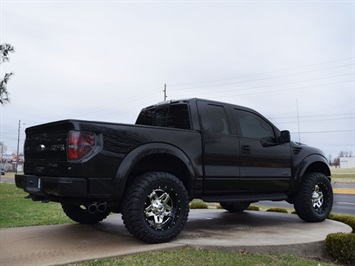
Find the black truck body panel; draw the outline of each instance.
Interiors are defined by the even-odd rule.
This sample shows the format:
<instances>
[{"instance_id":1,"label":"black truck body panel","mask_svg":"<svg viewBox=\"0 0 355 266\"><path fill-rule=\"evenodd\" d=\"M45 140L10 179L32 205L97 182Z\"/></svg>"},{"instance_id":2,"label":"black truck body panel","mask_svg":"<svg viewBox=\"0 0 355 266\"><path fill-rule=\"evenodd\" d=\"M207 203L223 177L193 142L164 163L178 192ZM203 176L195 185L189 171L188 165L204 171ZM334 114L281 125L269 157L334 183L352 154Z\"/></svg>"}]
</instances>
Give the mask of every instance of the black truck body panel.
<instances>
[{"instance_id":1,"label":"black truck body panel","mask_svg":"<svg viewBox=\"0 0 355 266\"><path fill-rule=\"evenodd\" d=\"M244 107L223 103L199 99L166 102L143 109L135 125L75 120L65 120L31 127L26 130L24 175L16 175L16 185L32 195L34 200L48 200L81 204L98 201L104 201L113 206L119 206L128 184L143 172L158 171L170 173L178 177L186 187L190 199L201 198L207 201L239 201L282 200L290 198L298 189L305 173L311 170L317 170L329 177L330 173L325 156L317 149L287 141L282 141L282 132L264 117L255 111ZM77 160L68 160L68 132L91 132L95 137L95 142L89 152ZM263 138L247 127L254 123L266 132L269 138ZM181 128L175 128L175 122Z\"/></svg>"},{"instance_id":2,"label":"black truck body panel","mask_svg":"<svg viewBox=\"0 0 355 266\"><path fill-rule=\"evenodd\" d=\"M156 154L171 154L183 160L185 164L189 166L190 173L194 179L202 176L201 145L200 135L198 131L117 124L71 120L66 120L30 128L25 132L31 138L26 138L25 149L25 175L17 177L17 185L22 187L26 184L25 177L38 176L41 180L41 190L35 193L40 195L44 193L62 197L82 197L119 199L122 195L118 194L121 190L119 185L125 186L127 176L135 163L147 156L152 156ZM67 162L65 152L51 148L57 145L65 144L67 131L64 136L58 137L58 134L42 134L53 130L57 133L63 132L63 128L73 130L94 132L98 138L98 144L90 155L78 161L72 162ZM70 189L71 195L67 193L69 182L77 189ZM53 179L58 181L57 190L48 188L55 186ZM40 145L45 146L44 150L39 150ZM178 145L172 145L175 141Z\"/></svg>"}]
</instances>

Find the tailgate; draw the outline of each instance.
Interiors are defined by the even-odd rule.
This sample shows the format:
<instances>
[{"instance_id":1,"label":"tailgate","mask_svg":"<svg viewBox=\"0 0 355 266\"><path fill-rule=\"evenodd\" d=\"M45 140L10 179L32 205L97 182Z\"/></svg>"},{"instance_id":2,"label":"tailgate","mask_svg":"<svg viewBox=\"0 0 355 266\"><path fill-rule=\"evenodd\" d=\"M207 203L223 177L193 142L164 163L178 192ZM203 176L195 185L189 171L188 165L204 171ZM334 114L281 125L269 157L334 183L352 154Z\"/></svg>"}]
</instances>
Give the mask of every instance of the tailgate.
<instances>
[{"instance_id":1,"label":"tailgate","mask_svg":"<svg viewBox=\"0 0 355 266\"><path fill-rule=\"evenodd\" d=\"M62 172L67 168L67 140L68 132L74 128L73 124L69 121L61 121L32 127L26 129L26 138L24 146L25 162L25 174L50 175L57 175L59 172L60 167L63 175L66 171Z\"/></svg>"}]
</instances>

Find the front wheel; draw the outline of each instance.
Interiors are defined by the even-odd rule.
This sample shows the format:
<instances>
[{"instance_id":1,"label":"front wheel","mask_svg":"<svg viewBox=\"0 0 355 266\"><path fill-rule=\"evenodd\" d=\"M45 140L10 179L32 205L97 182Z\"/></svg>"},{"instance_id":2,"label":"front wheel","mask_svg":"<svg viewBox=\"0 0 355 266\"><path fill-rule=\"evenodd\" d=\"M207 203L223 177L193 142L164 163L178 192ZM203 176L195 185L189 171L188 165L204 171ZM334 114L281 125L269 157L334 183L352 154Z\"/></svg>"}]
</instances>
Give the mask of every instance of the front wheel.
<instances>
[{"instance_id":1,"label":"front wheel","mask_svg":"<svg viewBox=\"0 0 355 266\"><path fill-rule=\"evenodd\" d=\"M136 238L149 243L158 243L170 241L179 234L186 224L189 210L189 202L187 192L182 182L176 177L168 173L162 172L150 172L140 176L127 188L122 207L122 218L127 229Z\"/></svg>"},{"instance_id":2,"label":"front wheel","mask_svg":"<svg viewBox=\"0 0 355 266\"><path fill-rule=\"evenodd\" d=\"M324 174L315 172L316 173L309 173L305 175L302 182L301 187L294 199L294 205L297 215L303 220L309 222L320 222L325 220L329 215L331 211L333 203L333 193L330 181Z\"/></svg>"}]
</instances>

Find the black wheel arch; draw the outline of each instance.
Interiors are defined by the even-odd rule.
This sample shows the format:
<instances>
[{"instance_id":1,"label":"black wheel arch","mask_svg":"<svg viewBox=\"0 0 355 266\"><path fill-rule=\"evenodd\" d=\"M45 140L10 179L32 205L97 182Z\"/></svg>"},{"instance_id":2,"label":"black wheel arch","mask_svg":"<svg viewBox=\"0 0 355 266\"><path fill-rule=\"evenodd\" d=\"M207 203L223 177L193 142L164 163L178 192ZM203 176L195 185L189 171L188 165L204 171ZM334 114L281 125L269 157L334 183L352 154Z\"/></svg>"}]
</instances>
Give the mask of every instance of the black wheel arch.
<instances>
[{"instance_id":1,"label":"black wheel arch","mask_svg":"<svg viewBox=\"0 0 355 266\"><path fill-rule=\"evenodd\" d=\"M291 182L290 187L290 193L298 191L302 183L303 178L305 177L307 173L316 172L321 173L328 177L329 181L331 181L331 172L326 158L318 154L315 154L308 156L301 161L298 165L294 166L294 173L293 175L294 177Z\"/></svg>"},{"instance_id":2,"label":"black wheel arch","mask_svg":"<svg viewBox=\"0 0 355 266\"><path fill-rule=\"evenodd\" d=\"M138 147L127 154L121 163L116 175L116 180L115 185L117 186L119 201L123 196L125 189L132 181L143 173L148 172L166 172L175 176L181 180L188 192L189 196L193 195L193 184L194 180L197 175L196 172L201 171L194 168L192 163L187 155L180 149L172 145L164 143L150 143Z\"/></svg>"}]
</instances>

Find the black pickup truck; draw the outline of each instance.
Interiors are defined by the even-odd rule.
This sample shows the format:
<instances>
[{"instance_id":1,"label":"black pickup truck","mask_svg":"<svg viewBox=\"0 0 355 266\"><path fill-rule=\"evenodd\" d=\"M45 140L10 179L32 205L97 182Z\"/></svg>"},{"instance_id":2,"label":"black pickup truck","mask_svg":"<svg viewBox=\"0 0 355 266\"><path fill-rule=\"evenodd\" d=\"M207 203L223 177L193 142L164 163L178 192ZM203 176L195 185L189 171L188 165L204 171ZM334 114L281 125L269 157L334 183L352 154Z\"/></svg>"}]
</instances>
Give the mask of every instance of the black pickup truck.
<instances>
[{"instance_id":1,"label":"black pickup truck","mask_svg":"<svg viewBox=\"0 0 355 266\"><path fill-rule=\"evenodd\" d=\"M330 170L325 156L320 150L290 141L290 131L281 131L259 113L248 108L224 103L194 98L186 100L169 101L150 106L141 111L135 125L74 120L64 120L27 128L24 149L25 157L24 174L15 177L17 187L24 189L32 200L46 202L51 201L60 203L67 216L77 222L87 224L98 223L107 217L110 212L121 213L125 226L130 233L142 241L153 243L170 241L180 233L187 220L190 201L196 197L207 202L219 202L222 207L230 212L240 212L248 208L251 203L264 200L280 201L285 200L293 204L299 217L307 222L320 222L327 218L332 208L333 196L330 180Z\"/></svg>"}]
</instances>

